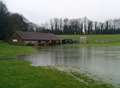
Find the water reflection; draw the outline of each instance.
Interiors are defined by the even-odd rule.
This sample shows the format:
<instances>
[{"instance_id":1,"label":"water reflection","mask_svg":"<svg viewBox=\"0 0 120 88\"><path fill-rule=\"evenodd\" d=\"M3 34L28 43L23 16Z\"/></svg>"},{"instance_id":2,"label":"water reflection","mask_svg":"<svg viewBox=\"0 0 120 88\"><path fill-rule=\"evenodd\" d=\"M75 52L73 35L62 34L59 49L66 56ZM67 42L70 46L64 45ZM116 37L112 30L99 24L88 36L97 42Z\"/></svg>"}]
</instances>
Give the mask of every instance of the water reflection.
<instances>
[{"instance_id":1,"label":"water reflection","mask_svg":"<svg viewBox=\"0 0 120 88\"><path fill-rule=\"evenodd\" d=\"M33 66L42 66L55 65L66 66L70 67L79 68L81 69L102 77L103 75L103 79L105 77L111 79L115 82L120 82L120 68L119 70L120 64L120 47L90 47L72 48L64 48L61 46L57 47L53 47L45 49L40 49L40 52L34 55L28 56L25 57L24 60L31 61Z\"/></svg>"}]
</instances>

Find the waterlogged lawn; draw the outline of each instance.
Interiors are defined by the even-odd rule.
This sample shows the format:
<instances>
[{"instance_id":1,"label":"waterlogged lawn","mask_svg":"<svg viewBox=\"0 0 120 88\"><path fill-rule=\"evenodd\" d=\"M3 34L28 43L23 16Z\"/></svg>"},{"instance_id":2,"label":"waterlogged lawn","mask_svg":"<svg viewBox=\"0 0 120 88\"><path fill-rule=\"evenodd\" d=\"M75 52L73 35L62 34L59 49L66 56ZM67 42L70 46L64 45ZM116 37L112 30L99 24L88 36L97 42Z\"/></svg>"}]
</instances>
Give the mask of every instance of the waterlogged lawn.
<instances>
[{"instance_id":1,"label":"waterlogged lawn","mask_svg":"<svg viewBox=\"0 0 120 88\"><path fill-rule=\"evenodd\" d=\"M81 80L82 82L86 84L86 88L116 88L111 84L107 84L102 81L95 79L97 80L93 79L85 74L84 74L73 72L70 73L76 77L76 78Z\"/></svg>"},{"instance_id":2,"label":"waterlogged lawn","mask_svg":"<svg viewBox=\"0 0 120 88\"><path fill-rule=\"evenodd\" d=\"M111 84L103 83L104 82L94 80L82 74L70 73L69 75L67 72L59 71L55 69L46 67L35 67L31 66L29 62L22 61L13 59L8 59L14 57L14 58L19 55L24 55L33 53L35 50L34 48L25 46L21 46L11 45L4 42L0 42L0 88L114 88ZM7 58L7 60L3 59L6 58ZM81 80L83 81L80 81Z\"/></svg>"},{"instance_id":3,"label":"waterlogged lawn","mask_svg":"<svg viewBox=\"0 0 120 88\"><path fill-rule=\"evenodd\" d=\"M23 55L30 54L36 51L35 50L35 49L31 47L25 46L21 46L11 45L7 43L3 42L0 42L0 57L15 57L19 55Z\"/></svg>"},{"instance_id":4,"label":"waterlogged lawn","mask_svg":"<svg viewBox=\"0 0 120 88\"><path fill-rule=\"evenodd\" d=\"M72 76L65 72L59 71L55 69L53 69L46 67L34 67L30 66L28 62L19 61L13 60L11 60L7 61L4 60L0 61L0 88L115 88L112 85L108 84L107 84L93 80L89 78L88 77L81 74L71 73L75 76ZM78 77L78 79L74 78L77 77ZM82 80L84 81L79 81Z\"/></svg>"}]
</instances>

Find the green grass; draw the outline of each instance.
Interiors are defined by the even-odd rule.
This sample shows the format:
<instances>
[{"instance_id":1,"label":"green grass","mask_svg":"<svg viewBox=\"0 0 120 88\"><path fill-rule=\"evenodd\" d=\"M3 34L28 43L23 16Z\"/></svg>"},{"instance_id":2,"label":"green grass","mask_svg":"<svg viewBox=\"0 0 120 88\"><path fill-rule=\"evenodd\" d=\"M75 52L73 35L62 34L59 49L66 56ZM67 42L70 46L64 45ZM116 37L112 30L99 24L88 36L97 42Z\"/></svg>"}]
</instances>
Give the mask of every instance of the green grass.
<instances>
[{"instance_id":1,"label":"green grass","mask_svg":"<svg viewBox=\"0 0 120 88\"><path fill-rule=\"evenodd\" d=\"M85 76L82 74L77 75L79 74L72 73L73 75L77 77L81 80L85 81L85 83L81 81L76 80L74 77L65 72L59 71L55 69L46 67L34 67L30 66L28 62L18 61L14 60L10 60L6 61L2 60L1 62L0 60L0 88L115 88L112 85L104 83L100 81L99 82L89 78L90 77Z\"/></svg>"},{"instance_id":2,"label":"green grass","mask_svg":"<svg viewBox=\"0 0 120 88\"><path fill-rule=\"evenodd\" d=\"M87 42L86 43L82 43L79 45L84 46L120 46L120 35L118 34L114 35L84 35L85 36L87 37ZM67 39L65 38L70 39L71 39L80 41L80 37L83 36L83 35L57 35L60 37L64 39Z\"/></svg>"},{"instance_id":3,"label":"green grass","mask_svg":"<svg viewBox=\"0 0 120 88\"><path fill-rule=\"evenodd\" d=\"M120 44L120 35L88 35L88 43L89 43L93 44L91 43L102 44L109 44L107 43L112 44Z\"/></svg>"},{"instance_id":4,"label":"green grass","mask_svg":"<svg viewBox=\"0 0 120 88\"><path fill-rule=\"evenodd\" d=\"M31 47L25 46L21 46L11 45L7 43L0 41L0 57L9 57L10 58L15 57L21 55L25 55L30 54L36 51L35 50L35 49Z\"/></svg>"},{"instance_id":5,"label":"green grass","mask_svg":"<svg viewBox=\"0 0 120 88\"><path fill-rule=\"evenodd\" d=\"M80 39L80 35L58 35L60 38L67 39L79 40Z\"/></svg>"}]
</instances>

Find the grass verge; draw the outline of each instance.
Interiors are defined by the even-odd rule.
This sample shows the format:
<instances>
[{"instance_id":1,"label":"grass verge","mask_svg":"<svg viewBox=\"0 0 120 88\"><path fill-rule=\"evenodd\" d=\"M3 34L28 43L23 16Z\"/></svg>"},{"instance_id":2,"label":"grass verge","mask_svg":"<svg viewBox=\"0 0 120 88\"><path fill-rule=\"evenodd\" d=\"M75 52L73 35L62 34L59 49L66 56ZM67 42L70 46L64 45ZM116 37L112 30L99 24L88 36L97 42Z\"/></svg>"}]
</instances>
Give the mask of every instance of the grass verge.
<instances>
[{"instance_id":1,"label":"grass verge","mask_svg":"<svg viewBox=\"0 0 120 88\"><path fill-rule=\"evenodd\" d=\"M76 80L74 77L65 72L56 70L57 69L52 69L44 67L34 67L30 66L28 62L19 61L13 60L9 60L5 61L3 60L1 61L0 62L0 88L115 88L112 85L103 83L102 82L98 82L93 80L88 77L83 75L84 74L79 74L79 75L75 73L71 73L76 77L78 77L78 79L83 80L83 81ZM83 82L84 80L86 82Z\"/></svg>"}]
</instances>

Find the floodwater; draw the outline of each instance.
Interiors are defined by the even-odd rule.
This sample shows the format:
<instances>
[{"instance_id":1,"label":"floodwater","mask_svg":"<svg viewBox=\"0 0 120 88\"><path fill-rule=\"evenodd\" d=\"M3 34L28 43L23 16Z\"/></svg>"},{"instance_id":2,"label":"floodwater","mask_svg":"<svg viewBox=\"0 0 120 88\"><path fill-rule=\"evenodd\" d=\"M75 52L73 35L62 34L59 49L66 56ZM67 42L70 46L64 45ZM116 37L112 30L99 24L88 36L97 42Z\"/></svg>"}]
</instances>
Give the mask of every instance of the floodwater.
<instances>
[{"instance_id":1,"label":"floodwater","mask_svg":"<svg viewBox=\"0 0 120 88\"><path fill-rule=\"evenodd\" d=\"M32 62L33 67L34 66L62 66L75 68L80 69L82 69L82 71L86 71L104 79L109 80L115 83L120 84L120 47L83 47L77 48L73 47L69 48L64 48L63 46L59 46L57 47L53 47L41 49L40 50L38 53L33 55L24 57L23 59Z\"/></svg>"}]
</instances>

